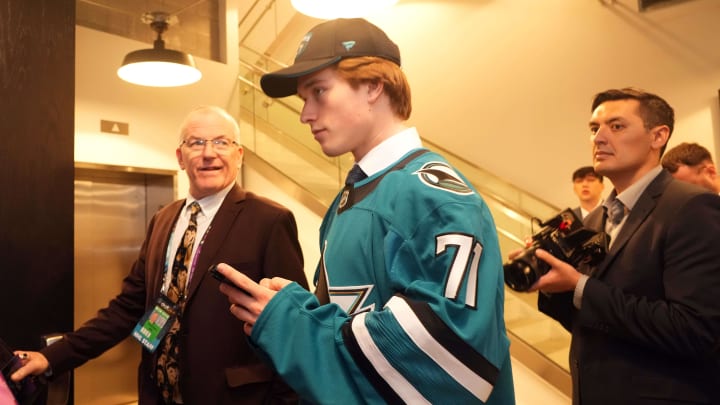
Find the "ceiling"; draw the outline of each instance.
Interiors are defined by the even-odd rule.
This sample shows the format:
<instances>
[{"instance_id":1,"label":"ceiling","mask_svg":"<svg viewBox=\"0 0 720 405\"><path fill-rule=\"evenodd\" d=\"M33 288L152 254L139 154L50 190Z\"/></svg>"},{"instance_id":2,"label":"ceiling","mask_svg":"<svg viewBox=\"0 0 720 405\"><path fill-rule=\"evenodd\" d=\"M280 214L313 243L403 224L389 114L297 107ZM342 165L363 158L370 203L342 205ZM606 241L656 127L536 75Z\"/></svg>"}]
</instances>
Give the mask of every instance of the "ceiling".
<instances>
[{"instance_id":1,"label":"ceiling","mask_svg":"<svg viewBox=\"0 0 720 405\"><path fill-rule=\"evenodd\" d=\"M143 19L143 15L152 12L167 12L171 17L169 29L162 35L167 48L183 51L195 56L217 61L223 62L222 38L225 28L221 24L225 19L225 0L76 0L76 21L78 25L147 43L151 46L157 35ZM239 0L240 21L241 35L240 41L254 49L268 50L287 27L288 21L299 18L292 8L289 0ZM638 12L684 2L689 0L618 0L633 4ZM298 32L289 33L294 38L302 35L303 31L319 20L307 18L309 22L298 24ZM259 27L256 20L265 20Z\"/></svg>"},{"instance_id":2,"label":"ceiling","mask_svg":"<svg viewBox=\"0 0 720 405\"><path fill-rule=\"evenodd\" d=\"M76 0L76 23L79 25L147 43L151 46L157 35L142 18L145 13L161 11L171 15L170 26L162 36L167 48L179 50L204 58L219 61L221 52L219 39L220 27L219 22L220 11L219 0Z\"/></svg>"}]
</instances>

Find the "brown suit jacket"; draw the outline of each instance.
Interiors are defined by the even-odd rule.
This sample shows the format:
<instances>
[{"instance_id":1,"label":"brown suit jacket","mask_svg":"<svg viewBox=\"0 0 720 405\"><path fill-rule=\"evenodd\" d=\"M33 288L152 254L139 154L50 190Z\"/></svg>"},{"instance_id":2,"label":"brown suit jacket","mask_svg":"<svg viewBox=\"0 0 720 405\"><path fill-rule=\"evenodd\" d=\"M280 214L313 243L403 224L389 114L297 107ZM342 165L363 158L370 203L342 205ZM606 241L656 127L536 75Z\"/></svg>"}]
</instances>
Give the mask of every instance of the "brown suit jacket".
<instances>
[{"instance_id":1,"label":"brown suit jacket","mask_svg":"<svg viewBox=\"0 0 720 405\"><path fill-rule=\"evenodd\" d=\"M307 282L303 270L302 254L297 237L297 227L292 213L278 204L249 192L236 185L227 195L211 224L188 288L188 298L182 318L180 367L182 396L185 404L237 404L294 402L295 396L255 354L248 344L240 321L230 314L228 298L219 291L218 283L206 270L213 264L224 262L243 272L254 280L276 276L294 280L307 289ZM138 321L155 303L161 288L169 238L185 200L179 200L168 205L156 213L150 224L139 256L122 285L122 292L94 317L61 341L42 350L55 373L61 373L98 356L128 336ZM140 348L138 343L138 349L143 351L138 377L140 405L159 404L159 394L155 381L155 356Z\"/></svg>"}]
</instances>

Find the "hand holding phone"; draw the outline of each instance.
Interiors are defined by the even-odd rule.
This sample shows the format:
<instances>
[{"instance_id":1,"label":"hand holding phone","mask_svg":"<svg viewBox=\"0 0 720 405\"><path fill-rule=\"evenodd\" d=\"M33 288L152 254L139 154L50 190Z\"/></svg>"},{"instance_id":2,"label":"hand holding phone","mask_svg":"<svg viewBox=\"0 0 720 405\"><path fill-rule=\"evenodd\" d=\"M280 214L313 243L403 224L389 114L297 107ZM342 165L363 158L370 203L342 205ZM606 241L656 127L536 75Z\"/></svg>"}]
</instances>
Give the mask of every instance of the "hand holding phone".
<instances>
[{"instance_id":1,"label":"hand holding phone","mask_svg":"<svg viewBox=\"0 0 720 405\"><path fill-rule=\"evenodd\" d=\"M226 284L247 295L251 295L245 290L237 286L217 270L217 264L215 264L210 266L209 271L214 278L222 283Z\"/></svg>"}]
</instances>

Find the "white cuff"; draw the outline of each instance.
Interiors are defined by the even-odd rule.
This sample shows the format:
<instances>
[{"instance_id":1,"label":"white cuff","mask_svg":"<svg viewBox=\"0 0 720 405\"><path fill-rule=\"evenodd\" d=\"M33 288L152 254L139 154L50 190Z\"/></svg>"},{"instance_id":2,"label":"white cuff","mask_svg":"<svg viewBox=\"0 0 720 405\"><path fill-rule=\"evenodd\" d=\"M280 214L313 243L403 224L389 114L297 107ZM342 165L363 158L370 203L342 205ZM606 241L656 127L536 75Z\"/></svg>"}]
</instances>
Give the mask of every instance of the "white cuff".
<instances>
[{"instance_id":1,"label":"white cuff","mask_svg":"<svg viewBox=\"0 0 720 405\"><path fill-rule=\"evenodd\" d=\"M584 290L586 283L590 276L583 274L581 274L577 284L574 291L573 298L573 305L578 309L582 308L581 307Z\"/></svg>"}]
</instances>

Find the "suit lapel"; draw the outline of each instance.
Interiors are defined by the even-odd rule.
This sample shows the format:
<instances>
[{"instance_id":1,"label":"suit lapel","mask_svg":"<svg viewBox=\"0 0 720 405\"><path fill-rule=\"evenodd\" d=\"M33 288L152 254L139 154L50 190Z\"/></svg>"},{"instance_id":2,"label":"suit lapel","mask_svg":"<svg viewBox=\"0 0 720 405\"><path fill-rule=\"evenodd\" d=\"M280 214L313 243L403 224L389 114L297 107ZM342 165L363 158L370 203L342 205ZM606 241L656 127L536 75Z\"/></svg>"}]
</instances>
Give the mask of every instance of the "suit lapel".
<instances>
[{"instance_id":1,"label":"suit lapel","mask_svg":"<svg viewBox=\"0 0 720 405\"><path fill-rule=\"evenodd\" d=\"M643 192L640 197L631 210L625 223L622 227L606 256L605 260L598 266L595 277L601 277L603 273L607 270L635 232L647 219L656 206L659 198L668 185L672 178L669 173L662 171L648 186Z\"/></svg>"},{"instance_id":2,"label":"suit lapel","mask_svg":"<svg viewBox=\"0 0 720 405\"><path fill-rule=\"evenodd\" d=\"M167 251L175 224L185 203L185 200L179 200L170 204L167 210L158 216L155 221L153 233L157 235L163 235L158 239L161 243L160 247L156 245L152 251L158 252L163 254L157 254L152 257L146 256L147 263L145 268L154 272L149 279L151 283L148 291L152 291L155 297L159 296L161 290L162 282L166 269Z\"/></svg>"},{"instance_id":3,"label":"suit lapel","mask_svg":"<svg viewBox=\"0 0 720 405\"><path fill-rule=\"evenodd\" d=\"M218 249L222 246L233 227L237 216L244 206L242 203L246 197L246 193L237 183L228 193L219 208L212 221L201 249L188 289L188 300L192 298L200 283L205 276L210 265L215 264L212 259L216 257Z\"/></svg>"}]
</instances>

